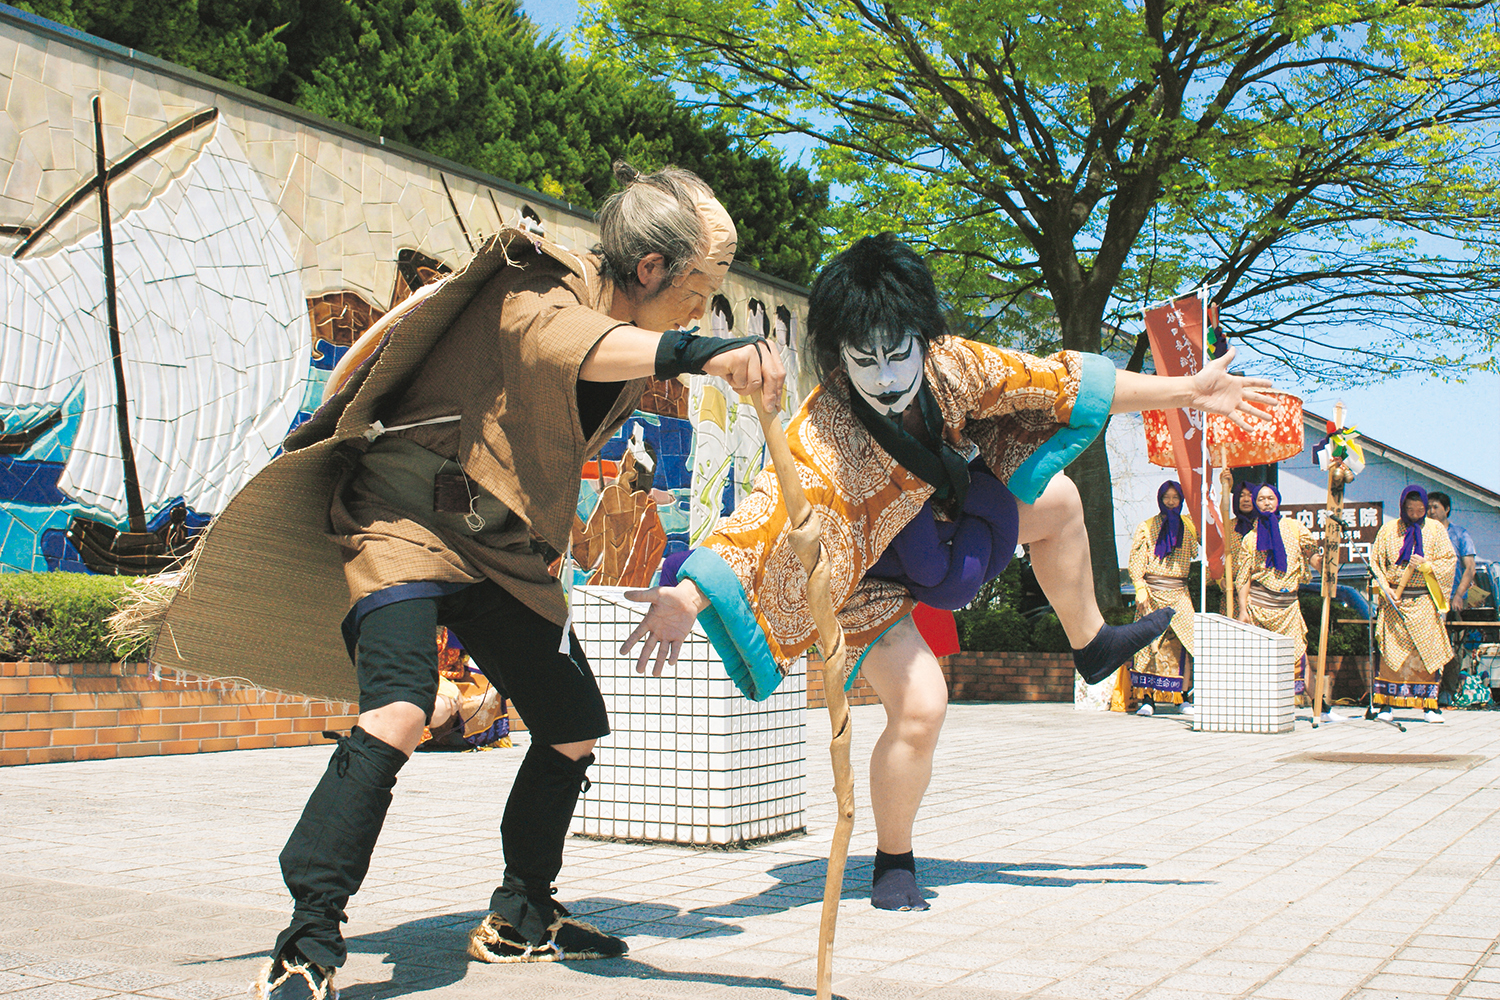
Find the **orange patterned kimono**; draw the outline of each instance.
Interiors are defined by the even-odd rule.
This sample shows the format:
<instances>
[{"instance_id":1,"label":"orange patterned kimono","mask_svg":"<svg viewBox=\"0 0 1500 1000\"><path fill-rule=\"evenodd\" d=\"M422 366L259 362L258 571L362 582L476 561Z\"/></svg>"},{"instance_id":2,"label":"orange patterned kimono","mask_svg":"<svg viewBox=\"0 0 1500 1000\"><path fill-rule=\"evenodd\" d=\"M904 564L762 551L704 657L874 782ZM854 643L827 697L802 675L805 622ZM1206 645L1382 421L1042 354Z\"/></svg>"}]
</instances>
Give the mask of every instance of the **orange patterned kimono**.
<instances>
[{"instance_id":1,"label":"orange patterned kimono","mask_svg":"<svg viewBox=\"0 0 1500 1000\"><path fill-rule=\"evenodd\" d=\"M950 337L930 346L924 369L927 383L942 414L945 439L962 454L978 455L1020 501L1032 503L1052 477L1090 444L1104 426L1114 392L1114 365L1101 356L1067 351L1043 358ZM838 369L810 395L786 431L802 485L821 520L824 545L830 561L832 599L845 632L851 680L868 647L915 605L902 584L864 576L896 535L916 516L934 489L894 461L876 442L850 409L848 376ZM774 472L768 468L757 479L754 490L684 563L679 576L692 579L712 604L698 617L731 674L745 689L744 674L780 670L811 646L816 635L806 599L806 574L788 542L788 519ZM746 691L754 697L765 697L770 691Z\"/></svg>"}]
</instances>

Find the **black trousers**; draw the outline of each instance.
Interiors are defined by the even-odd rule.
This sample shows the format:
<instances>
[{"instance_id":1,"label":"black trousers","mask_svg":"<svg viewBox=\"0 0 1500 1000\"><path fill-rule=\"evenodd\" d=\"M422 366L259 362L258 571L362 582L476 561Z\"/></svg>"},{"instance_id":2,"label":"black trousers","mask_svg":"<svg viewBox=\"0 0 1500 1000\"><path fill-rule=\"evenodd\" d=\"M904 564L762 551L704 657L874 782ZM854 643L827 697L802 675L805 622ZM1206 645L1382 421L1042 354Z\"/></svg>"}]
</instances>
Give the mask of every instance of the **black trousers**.
<instances>
[{"instance_id":1,"label":"black trousers","mask_svg":"<svg viewBox=\"0 0 1500 1000\"><path fill-rule=\"evenodd\" d=\"M543 942L554 917L551 883L560 870L565 835L593 755L574 761L553 746L597 739L609 733L603 699L576 637L570 637L571 656L559 652L562 628L541 617L489 580L453 593L399 601L374 608L360 620L356 659L362 713L396 702L414 703L430 717L437 691L436 627L445 624L461 641L476 666L511 699L532 735L532 744L516 776L501 825L506 871L490 906L537 945ZM293 921L277 942L277 954L295 954L321 965L342 966L347 951L338 925L346 919L344 908L365 876L405 755L358 728L341 743L280 856L283 875L295 902Z\"/></svg>"}]
</instances>

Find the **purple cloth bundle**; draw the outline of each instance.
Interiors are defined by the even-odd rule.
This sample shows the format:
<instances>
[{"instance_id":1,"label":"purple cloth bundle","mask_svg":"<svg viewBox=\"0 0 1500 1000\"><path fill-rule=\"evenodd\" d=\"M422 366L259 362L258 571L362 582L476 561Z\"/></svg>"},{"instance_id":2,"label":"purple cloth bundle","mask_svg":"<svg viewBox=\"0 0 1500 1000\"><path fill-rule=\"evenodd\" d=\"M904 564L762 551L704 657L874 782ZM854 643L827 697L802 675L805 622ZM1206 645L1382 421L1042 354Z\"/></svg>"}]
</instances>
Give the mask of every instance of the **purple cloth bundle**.
<instances>
[{"instance_id":1,"label":"purple cloth bundle","mask_svg":"<svg viewBox=\"0 0 1500 1000\"><path fill-rule=\"evenodd\" d=\"M1011 492L994 476L971 465L971 480L959 520L937 522L930 500L899 533L868 572L869 576L892 580L906 586L916 599L934 608L954 610L970 604L982 584L999 575L1013 556L1019 533L1017 501Z\"/></svg>"}]
</instances>

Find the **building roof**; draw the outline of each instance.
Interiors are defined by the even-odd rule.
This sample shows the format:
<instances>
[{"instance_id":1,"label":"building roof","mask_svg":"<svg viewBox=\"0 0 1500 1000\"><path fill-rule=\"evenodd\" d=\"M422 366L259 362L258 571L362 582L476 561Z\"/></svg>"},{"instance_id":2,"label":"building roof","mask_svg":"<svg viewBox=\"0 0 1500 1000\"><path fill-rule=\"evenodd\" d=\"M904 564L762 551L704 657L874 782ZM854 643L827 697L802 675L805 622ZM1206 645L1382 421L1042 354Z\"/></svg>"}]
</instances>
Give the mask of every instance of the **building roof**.
<instances>
[{"instance_id":1,"label":"building roof","mask_svg":"<svg viewBox=\"0 0 1500 1000\"><path fill-rule=\"evenodd\" d=\"M1365 451L1415 471L1449 488L1490 506L1500 508L1500 494L1454 474L1360 432L1360 444ZM1323 436L1329 422L1328 418L1304 410L1304 424L1315 429L1315 439Z\"/></svg>"}]
</instances>

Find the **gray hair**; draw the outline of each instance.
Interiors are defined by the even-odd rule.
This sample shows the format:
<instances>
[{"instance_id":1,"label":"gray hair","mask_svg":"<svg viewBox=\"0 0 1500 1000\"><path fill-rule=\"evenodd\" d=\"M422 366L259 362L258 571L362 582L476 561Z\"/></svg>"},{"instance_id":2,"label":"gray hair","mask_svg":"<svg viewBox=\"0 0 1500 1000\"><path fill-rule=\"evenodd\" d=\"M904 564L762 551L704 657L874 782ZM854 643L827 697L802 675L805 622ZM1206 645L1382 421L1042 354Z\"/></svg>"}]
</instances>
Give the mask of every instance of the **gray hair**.
<instances>
[{"instance_id":1,"label":"gray hair","mask_svg":"<svg viewBox=\"0 0 1500 1000\"><path fill-rule=\"evenodd\" d=\"M694 204L703 194L714 196L711 188L692 172L671 166L645 175L624 161L614 161L613 171L622 188L607 197L596 214L601 240L593 251L602 258L602 274L623 289L639 285L637 266L648 254L659 253L664 258L668 280L674 280L688 271L694 260L708 251L709 237Z\"/></svg>"}]
</instances>

